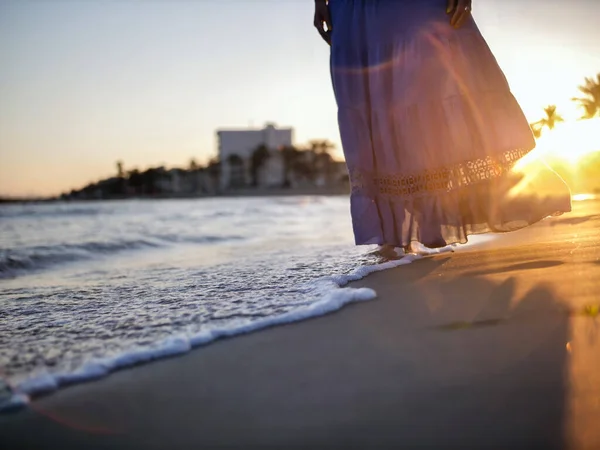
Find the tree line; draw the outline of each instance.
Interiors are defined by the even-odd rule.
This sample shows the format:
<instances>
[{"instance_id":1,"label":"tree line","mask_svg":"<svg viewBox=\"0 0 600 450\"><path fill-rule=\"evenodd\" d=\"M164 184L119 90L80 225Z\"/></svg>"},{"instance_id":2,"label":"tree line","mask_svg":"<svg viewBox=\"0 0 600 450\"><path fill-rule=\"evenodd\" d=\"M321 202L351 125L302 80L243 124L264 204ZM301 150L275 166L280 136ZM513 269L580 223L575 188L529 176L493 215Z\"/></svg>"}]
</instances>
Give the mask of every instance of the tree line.
<instances>
[{"instance_id":1,"label":"tree line","mask_svg":"<svg viewBox=\"0 0 600 450\"><path fill-rule=\"evenodd\" d=\"M215 194L219 191L222 162L216 157L209 160L206 165L199 164L195 158L191 159L186 167L168 169L163 166L153 167L143 170L136 168L126 170L123 161L116 161L116 176L90 183L82 188L73 190L62 195L63 198L122 198L134 196L155 196L173 194L173 178L177 177L181 185L177 192L183 195L208 195ZM307 184L314 183L319 176L327 178L333 174L335 161L332 155L335 145L327 140L312 140L301 146L290 146L275 150L269 149L264 145L258 146L252 153L248 161L251 184L231 187L253 188L258 186L260 170L276 151L280 153L283 164L283 179L282 188L291 188L291 179L303 179ZM239 155L230 155L227 162L232 165L241 164L246 171L245 163Z\"/></svg>"}]
</instances>

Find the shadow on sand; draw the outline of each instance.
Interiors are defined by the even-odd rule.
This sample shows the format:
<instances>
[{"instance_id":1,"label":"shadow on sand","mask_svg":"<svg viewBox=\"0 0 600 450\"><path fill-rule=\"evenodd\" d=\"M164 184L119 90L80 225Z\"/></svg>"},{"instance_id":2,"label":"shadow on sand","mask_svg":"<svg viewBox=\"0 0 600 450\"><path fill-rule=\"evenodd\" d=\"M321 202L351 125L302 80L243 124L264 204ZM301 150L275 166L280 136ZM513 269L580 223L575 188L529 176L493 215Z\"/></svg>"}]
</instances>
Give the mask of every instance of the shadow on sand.
<instances>
[{"instance_id":1,"label":"shadow on sand","mask_svg":"<svg viewBox=\"0 0 600 450\"><path fill-rule=\"evenodd\" d=\"M369 285L380 286L381 304L369 306L388 318L386 323L377 324L377 335L386 336L387 354L379 354L382 359L398 352L413 356L398 379L403 394L394 414L397 432L390 440L407 447L432 448L565 448L566 404L568 385L568 352L566 346L571 337L569 309L565 301L557 297L550 286L539 284L524 293L517 293L517 278L509 278L498 284L482 278L458 277L449 281L430 277L415 286L414 282L435 271L441 261L424 260L414 265L401 282L391 283L392 272L371 278ZM519 264L520 269L558 266L553 260ZM413 329L413 333L393 331L393 326ZM374 371L378 374L376 361L368 361ZM388 342L394 334L398 341Z\"/></svg>"},{"instance_id":2,"label":"shadow on sand","mask_svg":"<svg viewBox=\"0 0 600 450\"><path fill-rule=\"evenodd\" d=\"M467 272L463 275L466 277L473 277L492 274L511 272L528 270L549 268L554 267L561 265L566 263L564 261L552 260L546 260L544 261L537 261L522 263L514 264L502 267L498 267L494 268L476 271Z\"/></svg>"}]
</instances>

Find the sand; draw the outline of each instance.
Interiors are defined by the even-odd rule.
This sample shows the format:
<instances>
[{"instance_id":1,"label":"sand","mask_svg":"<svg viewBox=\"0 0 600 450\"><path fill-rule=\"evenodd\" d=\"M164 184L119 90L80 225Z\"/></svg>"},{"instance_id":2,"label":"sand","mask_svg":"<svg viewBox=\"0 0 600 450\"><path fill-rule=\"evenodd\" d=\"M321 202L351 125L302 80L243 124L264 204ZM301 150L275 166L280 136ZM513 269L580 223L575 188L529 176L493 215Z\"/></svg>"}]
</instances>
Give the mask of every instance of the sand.
<instances>
[{"instance_id":1,"label":"sand","mask_svg":"<svg viewBox=\"0 0 600 450\"><path fill-rule=\"evenodd\" d=\"M600 302L600 201L577 202L573 214L547 220L524 231L501 236L498 240L374 274L352 285L376 288L379 299L353 305L327 316L216 342L186 355L118 372L99 381L73 386L34 401L28 409L0 417L0 441L9 449L77 448L170 449L197 448L397 448L600 449L600 319L595 308Z\"/></svg>"}]
</instances>

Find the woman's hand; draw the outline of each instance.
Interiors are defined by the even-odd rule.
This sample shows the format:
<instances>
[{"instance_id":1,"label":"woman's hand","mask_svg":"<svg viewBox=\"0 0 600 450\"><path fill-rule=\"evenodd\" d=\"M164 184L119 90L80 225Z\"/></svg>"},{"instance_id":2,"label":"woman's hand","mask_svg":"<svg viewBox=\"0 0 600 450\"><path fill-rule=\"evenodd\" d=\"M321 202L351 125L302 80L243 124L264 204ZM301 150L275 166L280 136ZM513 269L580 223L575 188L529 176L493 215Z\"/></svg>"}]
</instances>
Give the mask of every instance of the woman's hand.
<instances>
[{"instance_id":1,"label":"woman's hand","mask_svg":"<svg viewBox=\"0 0 600 450\"><path fill-rule=\"evenodd\" d=\"M315 6L314 25L321 36L330 46L331 44L331 34L332 28L328 5L326 0L315 0ZM327 29L324 29L326 25Z\"/></svg>"},{"instance_id":2,"label":"woman's hand","mask_svg":"<svg viewBox=\"0 0 600 450\"><path fill-rule=\"evenodd\" d=\"M450 24L456 28L460 28L466 21L470 17L471 13L471 0L447 0L447 14L451 15Z\"/></svg>"}]
</instances>

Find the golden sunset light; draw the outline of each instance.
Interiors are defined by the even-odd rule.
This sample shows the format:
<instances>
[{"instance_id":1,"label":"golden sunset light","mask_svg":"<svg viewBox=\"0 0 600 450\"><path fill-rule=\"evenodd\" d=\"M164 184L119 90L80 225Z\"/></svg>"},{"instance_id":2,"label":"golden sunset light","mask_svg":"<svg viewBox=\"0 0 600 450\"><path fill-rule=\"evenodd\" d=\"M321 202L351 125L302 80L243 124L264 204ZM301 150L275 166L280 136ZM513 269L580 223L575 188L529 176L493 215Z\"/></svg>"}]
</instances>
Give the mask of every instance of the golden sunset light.
<instances>
[{"instance_id":1,"label":"golden sunset light","mask_svg":"<svg viewBox=\"0 0 600 450\"><path fill-rule=\"evenodd\" d=\"M576 164L585 156L591 153L600 151L600 118L594 118L592 119L568 121L557 125L554 129L549 130L539 138L536 151L542 155L561 158L565 159L571 163Z\"/></svg>"},{"instance_id":2,"label":"golden sunset light","mask_svg":"<svg viewBox=\"0 0 600 450\"><path fill-rule=\"evenodd\" d=\"M600 439L600 0L0 0L0 447L8 449L167 450L215 448L374 449L516 449L599 450Z\"/></svg>"},{"instance_id":3,"label":"golden sunset light","mask_svg":"<svg viewBox=\"0 0 600 450\"><path fill-rule=\"evenodd\" d=\"M330 154L338 161L343 156L328 65L329 47L321 44L305 21L312 21L312 0L280 2L275 10L270 2L224 3L220 8L205 2L112 2L108 9L99 2L0 2L0 61L5 69L0 89L0 197L55 196L114 175L116 161L123 161L125 171L187 166L192 158L203 166L218 155L215 130L223 127L250 128L272 121L295 129L294 136L299 143L325 138L335 144ZM581 95L577 87L600 71L598 40L588 2L572 2L567 9L554 0L542 3L517 1L480 0L472 11L486 40L505 73L514 94L530 122L541 119L544 107L554 103L566 122L554 131L545 129L538 145L562 150L571 159L594 148L594 125L576 122L583 110L570 98ZM255 49L268 49L264 62L257 65ZM225 10L229 19L225 29L215 28ZM223 37L209 46L210 37L216 34ZM242 42L231 37L241 33L248 37Z\"/></svg>"}]
</instances>

